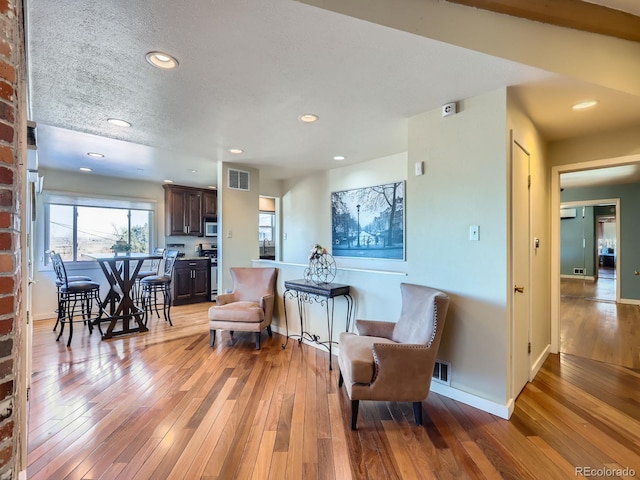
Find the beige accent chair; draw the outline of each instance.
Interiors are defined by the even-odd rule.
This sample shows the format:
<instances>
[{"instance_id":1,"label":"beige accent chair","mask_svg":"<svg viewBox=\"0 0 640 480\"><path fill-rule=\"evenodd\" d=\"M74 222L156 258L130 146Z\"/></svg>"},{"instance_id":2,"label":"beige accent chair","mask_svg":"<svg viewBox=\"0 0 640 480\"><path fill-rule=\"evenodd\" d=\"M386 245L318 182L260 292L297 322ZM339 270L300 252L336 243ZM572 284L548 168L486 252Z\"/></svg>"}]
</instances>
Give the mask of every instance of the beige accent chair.
<instances>
[{"instance_id":1,"label":"beige accent chair","mask_svg":"<svg viewBox=\"0 0 640 480\"><path fill-rule=\"evenodd\" d=\"M256 349L260 350L260 339L261 331L266 328L269 336L272 336L271 325L274 306L277 268L231 268L230 272L233 280L234 288L231 293L217 295L217 305L210 307L208 314L210 331L210 346L213 347L215 343L216 330L229 330L233 336L233 331L243 331L256 332Z\"/></svg>"},{"instance_id":2,"label":"beige accent chair","mask_svg":"<svg viewBox=\"0 0 640 480\"><path fill-rule=\"evenodd\" d=\"M412 402L416 424L422 425L422 402L428 396L436 358L449 303L449 297L444 293L425 286L401 283L402 305L400 317L397 323L365 320L355 320L359 334L344 332L340 334L340 345L338 358L340 371L339 388L344 384L352 404L351 429L356 430L359 400L367 400Z\"/></svg>"}]
</instances>

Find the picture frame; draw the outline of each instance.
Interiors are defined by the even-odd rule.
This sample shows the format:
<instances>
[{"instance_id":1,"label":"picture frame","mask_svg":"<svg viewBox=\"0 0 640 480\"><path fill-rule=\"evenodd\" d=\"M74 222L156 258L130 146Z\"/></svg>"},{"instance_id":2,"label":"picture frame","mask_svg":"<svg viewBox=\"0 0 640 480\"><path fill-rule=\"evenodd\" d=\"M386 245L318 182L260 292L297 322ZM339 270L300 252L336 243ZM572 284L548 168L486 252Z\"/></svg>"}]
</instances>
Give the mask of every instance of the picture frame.
<instances>
[{"instance_id":1,"label":"picture frame","mask_svg":"<svg viewBox=\"0 0 640 480\"><path fill-rule=\"evenodd\" d=\"M337 257L346 257L405 260L405 180L385 184L333 192L331 194L332 244L332 256Z\"/></svg>"}]
</instances>

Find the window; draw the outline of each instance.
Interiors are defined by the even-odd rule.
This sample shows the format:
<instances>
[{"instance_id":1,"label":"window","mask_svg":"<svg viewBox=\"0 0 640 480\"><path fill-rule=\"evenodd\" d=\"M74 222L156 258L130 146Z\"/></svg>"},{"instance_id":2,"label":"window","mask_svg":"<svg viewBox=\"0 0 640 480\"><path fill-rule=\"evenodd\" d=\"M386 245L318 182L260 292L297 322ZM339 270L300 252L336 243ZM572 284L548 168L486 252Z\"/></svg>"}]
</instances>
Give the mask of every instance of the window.
<instances>
[{"instance_id":1,"label":"window","mask_svg":"<svg viewBox=\"0 0 640 480\"><path fill-rule=\"evenodd\" d=\"M259 212L259 240L262 242L273 242L274 236L275 213L269 212Z\"/></svg>"},{"instance_id":2,"label":"window","mask_svg":"<svg viewBox=\"0 0 640 480\"><path fill-rule=\"evenodd\" d=\"M54 250L60 254L65 261L72 262L91 261L93 260L84 256L87 253L112 253L112 247L117 242L126 244L131 252L148 253L151 249L150 241L153 213L152 204L143 202L111 201L104 199L79 199L75 197L63 198L55 196L45 201L45 232L44 245L45 251ZM48 262L47 255L44 262Z\"/></svg>"}]
</instances>

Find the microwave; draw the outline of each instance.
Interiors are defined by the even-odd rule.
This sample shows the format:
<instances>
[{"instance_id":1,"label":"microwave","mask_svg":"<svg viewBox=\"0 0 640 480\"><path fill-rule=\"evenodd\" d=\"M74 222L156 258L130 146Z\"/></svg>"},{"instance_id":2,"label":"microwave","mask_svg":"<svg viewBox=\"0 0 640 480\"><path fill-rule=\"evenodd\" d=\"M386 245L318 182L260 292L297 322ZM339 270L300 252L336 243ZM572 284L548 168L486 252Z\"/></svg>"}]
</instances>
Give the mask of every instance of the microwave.
<instances>
[{"instance_id":1,"label":"microwave","mask_svg":"<svg viewBox=\"0 0 640 480\"><path fill-rule=\"evenodd\" d=\"M204 224L204 236L207 237L217 237L218 233L218 227L217 222L209 221L205 221Z\"/></svg>"}]
</instances>

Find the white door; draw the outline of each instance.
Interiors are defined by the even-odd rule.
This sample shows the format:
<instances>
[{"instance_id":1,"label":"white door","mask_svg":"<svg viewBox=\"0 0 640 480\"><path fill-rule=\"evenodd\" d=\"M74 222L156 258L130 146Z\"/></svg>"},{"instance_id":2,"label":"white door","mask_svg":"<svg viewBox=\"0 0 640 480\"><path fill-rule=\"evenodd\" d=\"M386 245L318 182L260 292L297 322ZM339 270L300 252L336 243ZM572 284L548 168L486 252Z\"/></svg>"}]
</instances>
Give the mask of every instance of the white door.
<instances>
[{"instance_id":1,"label":"white door","mask_svg":"<svg viewBox=\"0 0 640 480\"><path fill-rule=\"evenodd\" d=\"M531 295L530 283L531 263L530 254L531 250L530 239L530 177L529 173L530 159L529 153L514 140L511 147L512 156L512 180L511 184L512 202L511 210L512 240L512 309L512 330L513 334L512 347L512 372L513 376L512 391L512 398L516 398L529 380L530 360L529 343L530 339Z\"/></svg>"}]
</instances>

